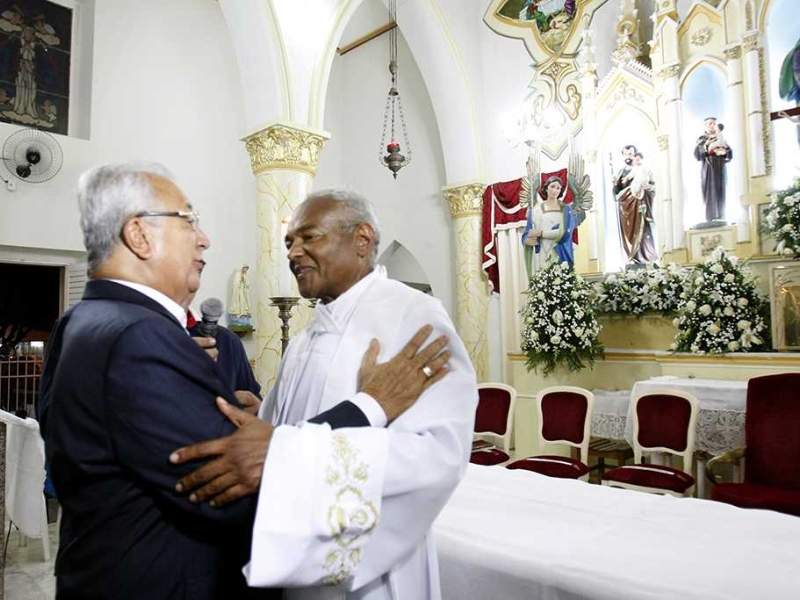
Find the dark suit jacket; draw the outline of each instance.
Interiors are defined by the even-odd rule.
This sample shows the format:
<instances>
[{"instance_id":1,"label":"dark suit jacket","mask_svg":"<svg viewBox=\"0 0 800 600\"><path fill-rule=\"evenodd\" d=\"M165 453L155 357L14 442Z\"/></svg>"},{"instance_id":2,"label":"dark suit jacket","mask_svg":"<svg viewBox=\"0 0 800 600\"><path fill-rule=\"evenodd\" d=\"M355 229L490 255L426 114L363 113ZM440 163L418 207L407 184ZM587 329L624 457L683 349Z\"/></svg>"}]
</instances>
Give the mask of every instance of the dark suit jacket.
<instances>
[{"instance_id":1,"label":"dark suit jacket","mask_svg":"<svg viewBox=\"0 0 800 600\"><path fill-rule=\"evenodd\" d=\"M51 338L41 386L40 419L51 474L63 512L56 568L58 598L159 599L191 598L195 600L244 597L245 582L240 569L247 561L255 499L244 499L218 510L204 504L195 506L173 491L177 478L196 469L198 465L172 466L167 458L176 448L231 434L235 427L217 410L214 399L218 395L238 404L218 367L163 307L136 291L108 280L90 280L82 301L59 320ZM364 416L349 402L350 406L332 416L339 424L364 425Z\"/></svg>"},{"instance_id":2,"label":"dark suit jacket","mask_svg":"<svg viewBox=\"0 0 800 600\"><path fill-rule=\"evenodd\" d=\"M242 342L235 333L223 326L217 328L216 347L218 351L217 366L222 372L226 381L234 391L241 390L247 390L260 397L261 393L260 385L255 378ZM189 329L191 336L202 336L199 322Z\"/></svg>"}]
</instances>

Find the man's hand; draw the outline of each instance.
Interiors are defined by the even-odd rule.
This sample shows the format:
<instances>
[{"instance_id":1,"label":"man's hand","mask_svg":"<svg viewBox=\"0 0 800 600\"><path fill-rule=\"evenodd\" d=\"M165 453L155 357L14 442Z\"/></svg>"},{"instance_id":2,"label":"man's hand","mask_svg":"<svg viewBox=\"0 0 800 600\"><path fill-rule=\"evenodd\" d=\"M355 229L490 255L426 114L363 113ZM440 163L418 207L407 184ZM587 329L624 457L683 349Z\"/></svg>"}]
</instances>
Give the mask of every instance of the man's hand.
<instances>
[{"instance_id":1,"label":"man's hand","mask_svg":"<svg viewBox=\"0 0 800 600\"><path fill-rule=\"evenodd\" d=\"M390 423L413 405L422 393L445 376L448 371L446 364L452 354L444 349L448 340L446 336L439 337L421 351L419 349L433 331L432 326L426 325L417 332L411 340L396 356L386 363L376 364L377 357L380 349L378 341L373 339L363 358L358 378L358 391L368 394L381 405ZM430 375L425 375L424 367L428 368Z\"/></svg>"},{"instance_id":2,"label":"man's hand","mask_svg":"<svg viewBox=\"0 0 800 600\"><path fill-rule=\"evenodd\" d=\"M242 406L244 411L252 415L257 415L262 402L259 397L248 390L238 390L233 393Z\"/></svg>"},{"instance_id":3,"label":"man's hand","mask_svg":"<svg viewBox=\"0 0 800 600\"><path fill-rule=\"evenodd\" d=\"M193 337L192 339L202 348L203 348L210 357L216 362L218 355L218 351L215 346L216 346L216 339L212 337Z\"/></svg>"},{"instance_id":4,"label":"man's hand","mask_svg":"<svg viewBox=\"0 0 800 600\"><path fill-rule=\"evenodd\" d=\"M211 507L219 507L256 492L259 488L264 464L274 428L272 425L229 404L223 398L217 397L218 409L239 429L229 437L204 442L176 450L170 457L172 464L181 464L200 459L216 456L216 458L178 481L175 488L178 493L190 493L189 500L194 504L210 499Z\"/></svg>"}]
</instances>

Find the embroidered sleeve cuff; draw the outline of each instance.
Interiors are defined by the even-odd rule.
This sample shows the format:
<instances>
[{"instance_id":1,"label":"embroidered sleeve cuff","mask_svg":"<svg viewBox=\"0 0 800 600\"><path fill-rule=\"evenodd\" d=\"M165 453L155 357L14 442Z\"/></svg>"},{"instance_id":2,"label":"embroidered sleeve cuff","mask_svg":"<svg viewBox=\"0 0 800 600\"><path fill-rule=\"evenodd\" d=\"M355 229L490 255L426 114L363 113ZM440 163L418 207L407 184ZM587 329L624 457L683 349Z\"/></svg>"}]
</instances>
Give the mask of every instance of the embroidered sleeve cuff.
<instances>
[{"instance_id":1,"label":"embroidered sleeve cuff","mask_svg":"<svg viewBox=\"0 0 800 600\"><path fill-rule=\"evenodd\" d=\"M364 413L372 427L377 427L381 428L387 426L387 416L379 403L372 397L372 396L359 391L351 401L354 404Z\"/></svg>"}]
</instances>

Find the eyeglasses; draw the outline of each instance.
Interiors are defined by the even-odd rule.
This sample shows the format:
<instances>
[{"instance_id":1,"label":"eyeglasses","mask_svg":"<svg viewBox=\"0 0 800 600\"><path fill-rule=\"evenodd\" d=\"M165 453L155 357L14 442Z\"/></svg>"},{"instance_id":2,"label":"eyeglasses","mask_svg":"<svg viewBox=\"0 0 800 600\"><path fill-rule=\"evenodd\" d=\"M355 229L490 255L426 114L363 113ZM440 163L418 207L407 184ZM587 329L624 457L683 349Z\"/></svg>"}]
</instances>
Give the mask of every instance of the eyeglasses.
<instances>
[{"instance_id":1,"label":"eyeglasses","mask_svg":"<svg viewBox=\"0 0 800 600\"><path fill-rule=\"evenodd\" d=\"M196 211L141 211L133 216L137 218L146 217L177 217L185 220L195 231L199 227L200 213Z\"/></svg>"}]
</instances>

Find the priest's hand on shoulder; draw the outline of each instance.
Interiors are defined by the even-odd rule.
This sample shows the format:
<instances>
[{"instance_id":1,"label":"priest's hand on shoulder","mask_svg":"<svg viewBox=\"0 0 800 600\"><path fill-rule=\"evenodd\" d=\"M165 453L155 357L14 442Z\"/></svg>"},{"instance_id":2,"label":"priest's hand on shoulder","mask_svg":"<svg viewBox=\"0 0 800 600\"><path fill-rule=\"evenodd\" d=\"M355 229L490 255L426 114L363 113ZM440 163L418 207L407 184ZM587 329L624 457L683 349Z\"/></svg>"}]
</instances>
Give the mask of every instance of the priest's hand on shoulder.
<instances>
[{"instance_id":1,"label":"priest's hand on shoulder","mask_svg":"<svg viewBox=\"0 0 800 600\"><path fill-rule=\"evenodd\" d=\"M178 493L188 493L190 502L199 503L208 500L212 507L219 507L256 492L259 488L264 464L274 428L270 423L262 421L257 417L239 409L218 397L217 402L219 409L239 430L227 437L204 442L176 450L170 457L172 464L181 464L200 459L216 457L203 466L178 481L175 488Z\"/></svg>"},{"instance_id":2,"label":"priest's hand on shoulder","mask_svg":"<svg viewBox=\"0 0 800 600\"><path fill-rule=\"evenodd\" d=\"M434 330L429 324L419 330L399 353L386 363L377 364L377 358L380 348L378 340L372 340L362 360L358 378L358 391L369 395L381 405L390 423L414 404L424 391L444 377L448 372L446 364L452 355L445 348L449 339L445 336L440 336L420 351L422 346Z\"/></svg>"}]
</instances>

